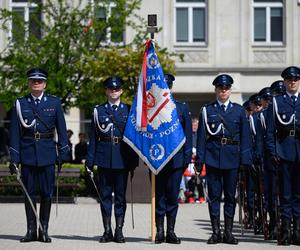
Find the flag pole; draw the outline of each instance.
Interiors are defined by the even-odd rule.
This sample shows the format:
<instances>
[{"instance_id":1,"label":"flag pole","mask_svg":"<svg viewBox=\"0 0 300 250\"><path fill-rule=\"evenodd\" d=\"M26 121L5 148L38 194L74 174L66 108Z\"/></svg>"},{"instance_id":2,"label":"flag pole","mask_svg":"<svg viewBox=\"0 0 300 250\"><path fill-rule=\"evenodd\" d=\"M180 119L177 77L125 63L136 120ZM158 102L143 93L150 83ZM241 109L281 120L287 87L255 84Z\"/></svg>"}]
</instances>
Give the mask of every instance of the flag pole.
<instances>
[{"instance_id":1,"label":"flag pole","mask_svg":"<svg viewBox=\"0 0 300 250\"><path fill-rule=\"evenodd\" d=\"M156 208L155 200L156 196L155 185L155 176L153 172L151 170L151 238L152 242L155 242L156 231L155 224L156 224L155 217L155 206ZM148 24L147 31L150 32L151 35L151 39L154 39L154 33L157 32L157 15L153 14L152 15L148 15Z\"/></svg>"},{"instance_id":2,"label":"flag pole","mask_svg":"<svg viewBox=\"0 0 300 250\"><path fill-rule=\"evenodd\" d=\"M155 176L153 172L151 172L151 191L152 189L151 196L151 238L153 243L155 240L156 233L155 226L156 223L155 218L155 205L156 207L155 200L156 196L155 195L156 191L155 193Z\"/></svg>"}]
</instances>

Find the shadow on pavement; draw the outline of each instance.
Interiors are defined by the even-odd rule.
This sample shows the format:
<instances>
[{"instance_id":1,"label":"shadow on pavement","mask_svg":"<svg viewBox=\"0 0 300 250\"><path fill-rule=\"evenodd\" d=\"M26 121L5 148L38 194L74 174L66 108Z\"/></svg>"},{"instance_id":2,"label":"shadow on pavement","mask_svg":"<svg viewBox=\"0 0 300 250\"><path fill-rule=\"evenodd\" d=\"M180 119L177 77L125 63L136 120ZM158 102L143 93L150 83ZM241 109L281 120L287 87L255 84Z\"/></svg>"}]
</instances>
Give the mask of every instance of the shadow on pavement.
<instances>
[{"instance_id":1,"label":"shadow on pavement","mask_svg":"<svg viewBox=\"0 0 300 250\"><path fill-rule=\"evenodd\" d=\"M100 236L92 236L92 237L77 235L49 235L50 237L58 239L69 240L79 240L94 241L98 241Z\"/></svg>"},{"instance_id":2,"label":"shadow on pavement","mask_svg":"<svg viewBox=\"0 0 300 250\"><path fill-rule=\"evenodd\" d=\"M99 241L100 235L98 236L90 236L92 237L77 235L51 235L49 236L55 239L70 240L75 240L92 241ZM148 239L144 238L132 237L125 237L126 242L143 242L148 243Z\"/></svg>"},{"instance_id":3,"label":"shadow on pavement","mask_svg":"<svg viewBox=\"0 0 300 250\"><path fill-rule=\"evenodd\" d=\"M0 239L13 240L19 240L25 235L19 236L21 235L0 235Z\"/></svg>"}]
</instances>

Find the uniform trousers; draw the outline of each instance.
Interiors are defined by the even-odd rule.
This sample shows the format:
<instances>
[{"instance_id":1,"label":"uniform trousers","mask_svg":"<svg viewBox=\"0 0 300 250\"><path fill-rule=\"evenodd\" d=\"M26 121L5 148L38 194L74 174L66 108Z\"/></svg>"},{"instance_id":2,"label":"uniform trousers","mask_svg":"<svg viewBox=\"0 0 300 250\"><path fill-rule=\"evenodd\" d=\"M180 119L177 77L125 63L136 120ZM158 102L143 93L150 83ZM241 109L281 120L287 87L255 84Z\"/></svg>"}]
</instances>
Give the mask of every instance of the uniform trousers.
<instances>
[{"instance_id":1,"label":"uniform trousers","mask_svg":"<svg viewBox=\"0 0 300 250\"><path fill-rule=\"evenodd\" d=\"M220 218L220 205L222 197L222 190L224 193L224 216L232 218L234 217L236 203L235 198L237 179L238 173L238 169L218 169L210 166L206 166L207 182L208 187L209 205L209 210L211 218Z\"/></svg>"},{"instance_id":2,"label":"uniform trousers","mask_svg":"<svg viewBox=\"0 0 300 250\"><path fill-rule=\"evenodd\" d=\"M126 208L126 193L128 173L127 169L107 169L98 167L99 185L99 191L101 199L100 205L101 209L102 215L110 218L112 214L112 204L113 200L112 194L114 191L114 213L116 218L125 216Z\"/></svg>"},{"instance_id":3,"label":"uniform trousers","mask_svg":"<svg viewBox=\"0 0 300 250\"><path fill-rule=\"evenodd\" d=\"M280 197L281 219L292 219L293 215L296 219L300 219L300 163L281 160L279 167L279 171L280 193Z\"/></svg>"},{"instance_id":4,"label":"uniform trousers","mask_svg":"<svg viewBox=\"0 0 300 250\"><path fill-rule=\"evenodd\" d=\"M183 172L183 168L174 168L166 165L156 177L156 216L159 217L164 217L164 216L176 218L177 213L178 209L178 195L179 197L180 184Z\"/></svg>"}]
</instances>

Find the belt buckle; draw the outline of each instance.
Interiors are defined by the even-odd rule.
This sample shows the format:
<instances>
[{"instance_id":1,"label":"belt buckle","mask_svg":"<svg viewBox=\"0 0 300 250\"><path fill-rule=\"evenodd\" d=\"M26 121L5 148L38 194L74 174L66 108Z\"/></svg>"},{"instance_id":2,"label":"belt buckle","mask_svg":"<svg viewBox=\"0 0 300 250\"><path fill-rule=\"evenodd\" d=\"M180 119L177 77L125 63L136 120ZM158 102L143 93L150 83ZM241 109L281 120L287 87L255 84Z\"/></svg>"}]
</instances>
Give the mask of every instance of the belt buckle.
<instances>
[{"instance_id":1,"label":"belt buckle","mask_svg":"<svg viewBox=\"0 0 300 250\"><path fill-rule=\"evenodd\" d=\"M113 138L112 136L112 143L114 144L118 144L119 142L119 138L114 136Z\"/></svg>"},{"instance_id":2,"label":"belt buckle","mask_svg":"<svg viewBox=\"0 0 300 250\"><path fill-rule=\"evenodd\" d=\"M227 141L228 139L224 137L222 137L221 140L221 144L223 145L227 144Z\"/></svg>"},{"instance_id":3,"label":"belt buckle","mask_svg":"<svg viewBox=\"0 0 300 250\"><path fill-rule=\"evenodd\" d=\"M295 134L295 130L289 130L289 136L293 136L294 138Z\"/></svg>"},{"instance_id":4,"label":"belt buckle","mask_svg":"<svg viewBox=\"0 0 300 250\"><path fill-rule=\"evenodd\" d=\"M35 135L34 136L35 140L40 140L40 134L41 133L37 132L33 134Z\"/></svg>"}]
</instances>

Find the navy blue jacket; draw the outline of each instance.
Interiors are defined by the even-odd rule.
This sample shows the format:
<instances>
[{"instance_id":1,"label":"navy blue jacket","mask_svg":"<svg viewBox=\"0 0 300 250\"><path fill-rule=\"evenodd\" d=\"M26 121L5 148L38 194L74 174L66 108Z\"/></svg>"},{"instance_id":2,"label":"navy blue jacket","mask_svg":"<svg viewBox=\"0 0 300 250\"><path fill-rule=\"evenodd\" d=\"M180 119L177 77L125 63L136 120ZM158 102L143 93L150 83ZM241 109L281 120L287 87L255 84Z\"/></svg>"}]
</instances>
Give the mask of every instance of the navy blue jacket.
<instances>
[{"instance_id":1,"label":"navy blue jacket","mask_svg":"<svg viewBox=\"0 0 300 250\"><path fill-rule=\"evenodd\" d=\"M300 162L300 141L299 137L293 136L285 136L281 137L279 131L280 129L288 131L293 130L300 131L300 97L297 98L296 104L293 103L290 97L286 94L274 97L276 101L278 109L278 115L281 120L280 122L274 110L274 101L269 106L267 112L267 132L266 145L269 152L271 156L277 155L281 158L288 161L296 161ZM295 114L295 125L293 120L289 125L282 124L282 122L286 123L290 121L290 119L293 114Z\"/></svg>"},{"instance_id":2,"label":"navy blue jacket","mask_svg":"<svg viewBox=\"0 0 300 250\"><path fill-rule=\"evenodd\" d=\"M36 118L36 125L26 129L21 123L17 114L16 105L12 109L10 129L10 153L11 161L18 164L19 163L31 166L46 166L55 164L58 156L61 161L67 161L69 151L66 127L64 115L61 105L60 99L54 96L44 93L41 101L37 108L35 105L33 98L30 94L24 97L18 98L20 104L22 116L26 124L30 124ZM53 137L47 138L36 139L23 135L32 135L37 132L44 133L54 132L55 128L56 129L58 137L57 145ZM36 111L41 119L35 117L34 112Z\"/></svg>"},{"instance_id":3,"label":"navy blue jacket","mask_svg":"<svg viewBox=\"0 0 300 250\"><path fill-rule=\"evenodd\" d=\"M176 108L179 120L183 129L186 139L186 141L182 148L180 149L168 163L167 166L170 166L174 168L180 168L186 166L191 162L192 152L192 125L191 116L188 104L184 102L183 103L176 100L175 99Z\"/></svg>"},{"instance_id":4,"label":"navy blue jacket","mask_svg":"<svg viewBox=\"0 0 300 250\"><path fill-rule=\"evenodd\" d=\"M251 139L249 122L248 122L244 108L238 104L230 102L225 112L222 111L217 101L215 101L205 106L207 111L207 123L212 133L216 132L219 125L222 123L224 124L224 136L239 143L239 145L227 144L221 145L220 141L214 140L214 136L208 133L202 112L200 112L197 142L197 148L198 164L204 163L209 166L220 169L237 169L241 164L248 165L252 165L252 160ZM219 138L223 136L223 128L215 136Z\"/></svg>"},{"instance_id":5,"label":"navy blue jacket","mask_svg":"<svg viewBox=\"0 0 300 250\"><path fill-rule=\"evenodd\" d=\"M90 138L86 163L88 167L93 167L91 166L96 165L101 168L116 169L124 169L126 168L131 169L135 168L138 164L138 157L135 152L131 149L129 145L125 143L122 139L127 120L130 107L128 105L121 102L118 108L114 113L108 102L102 104L95 107L98 114L98 118L100 129L96 123L93 114L91 127ZM112 137L112 136L120 138L120 143L113 143L107 139ZM113 135L112 132L112 128L113 130Z\"/></svg>"},{"instance_id":6,"label":"navy blue jacket","mask_svg":"<svg viewBox=\"0 0 300 250\"><path fill-rule=\"evenodd\" d=\"M253 120L253 124L251 124L250 117L249 118L250 127L251 133L252 142L253 162L255 164L261 164L262 162L263 157L264 153L264 130L262 126L262 121L261 123L260 117L261 113L259 112L258 114L257 112L251 115L251 116Z\"/></svg>"}]
</instances>

